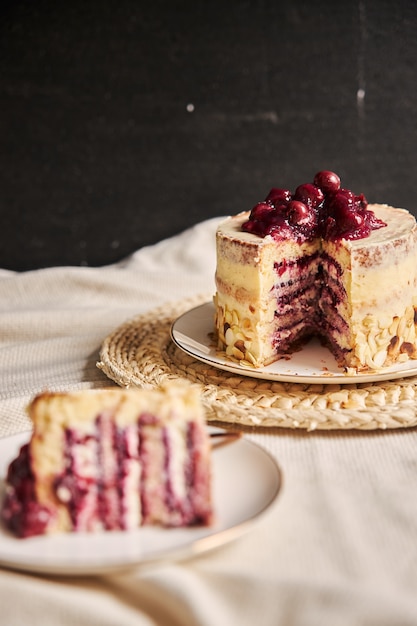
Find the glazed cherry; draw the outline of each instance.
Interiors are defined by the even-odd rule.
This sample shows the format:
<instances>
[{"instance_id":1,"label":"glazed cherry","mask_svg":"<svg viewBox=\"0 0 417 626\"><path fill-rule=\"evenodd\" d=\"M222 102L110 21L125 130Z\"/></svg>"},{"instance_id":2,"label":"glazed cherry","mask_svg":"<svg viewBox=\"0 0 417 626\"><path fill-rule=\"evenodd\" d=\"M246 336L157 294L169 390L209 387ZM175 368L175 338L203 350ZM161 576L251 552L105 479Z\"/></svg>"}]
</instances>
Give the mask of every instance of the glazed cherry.
<instances>
[{"instance_id":1,"label":"glazed cherry","mask_svg":"<svg viewBox=\"0 0 417 626\"><path fill-rule=\"evenodd\" d=\"M344 193L344 189L333 196L331 203L331 207L332 211L336 219L341 218L351 213L355 210L355 201L354 194Z\"/></svg>"},{"instance_id":2,"label":"glazed cherry","mask_svg":"<svg viewBox=\"0 0 417 626\"><path fill-rule=\"evenodd\" d=\"M277 202L281 201L290 202L292 195L290 191L286 189L278 188L272 188L266 198L265 201L275 205Z\"/></svg>"},{"instance_id":3,"label":"glazed cherry","mask_svg":"<svg viewBox=\"0 0 417 626\"><path fill-rule=\"evenodd\" d=\"M253 208L250 214L250 219L263 221L274 208L270 203L264 202L258 202Z\"/></svg>"},{"instance_id":4,"label":"glazed cherry","mask_svg":"<svg viewBox=\"0 0 417 626\"><path fill-rule=\"evenodd\" d=\"M302 202L308 206L315 208L324 201L324 194L322 190L318 187L310 183L306 183L298 186L294 194L294 199Z\"/></svg>"},{"instance_id":5,"label":"glazed cherry","mask_svg":"<svg viewBox=\"0 0 417 626\"><path fill-rule=\"evenodd\" d=\"M365 221L363 216L357 212L351 212L346 214L344 220L342 223L346 230L347 231L355 231L359 229L365 225L364 223Z\"/></svg>"},{"instance_id":6,"label":"glazed cherry","mask_svg":"<svg viewBox=\"0 0 417 626\"><path fill-rule=\"evenodd\" d=\"M340 189L338 192L328 198L327 203L327 207L328 213L338 219L338 216L342 216L350 211L354 211L356 206L355 201L355 195L351 191L344 189Z\"/></svg>"},{"instance_id":7,"label":"glazed cherry","mask_svg":"<svg viewBox=\"0 0 417 626\"><path fill-rule=\"evenodd\" d=\"M335 173L331 171L324 170L317 173L314 178L314 184L318 187L325 193L333 193L337 192L340 188L341 182L339 176Z\"/></svg>"},{"instance_id":8,"label":"glazed cherry","mask_svg":"<svg viewBox=\"0 0 417 626\"><path fill-rule=\"evenodd\" d=\"M266 235L265 228L266 230L266 224L263 222L250 219L242 224L243 231L257 235L263 237Z\"/></svg>"},{"instance_id":9,"label":"glazed cherry","mask_svg":"<svg viewBox=\"0 0 417 626\"><path fill-rule=\"evenodd\" d=\"M336 200L339 198L343 201L345 201L349 203L349 205L354 206L354 205L356 201L356 197L354 193L350 190L345 188L341 188L333 195L332 200Z\"/></svg>"},{"instance_id":10,"label":"glazed cherry","mask_svg":"<svg viewBox=\"0 0 417 626\"><path fill-rule=\"evenodd\" d=\"M348 190L343 189L336 193L333 198L331 204L331 213L333 220L327 222L327 237L331 239L343 238L350 239L356 239L367 236L370 231L369 226L366 224L363 212L353 193Z\"/></svg>"},{"instance_id":11,"label":"glazed cherry","mask_svg":"<svg viewBox=\"0 0 417 626\"><path fill-rule=\"evenodd\" d=\"M288 205L288 220L291 224L295 225L308 224L311 220L310 213L311 215L311 209L304 203L298 200L292 200Z\"/></svg>"}]
</instances>

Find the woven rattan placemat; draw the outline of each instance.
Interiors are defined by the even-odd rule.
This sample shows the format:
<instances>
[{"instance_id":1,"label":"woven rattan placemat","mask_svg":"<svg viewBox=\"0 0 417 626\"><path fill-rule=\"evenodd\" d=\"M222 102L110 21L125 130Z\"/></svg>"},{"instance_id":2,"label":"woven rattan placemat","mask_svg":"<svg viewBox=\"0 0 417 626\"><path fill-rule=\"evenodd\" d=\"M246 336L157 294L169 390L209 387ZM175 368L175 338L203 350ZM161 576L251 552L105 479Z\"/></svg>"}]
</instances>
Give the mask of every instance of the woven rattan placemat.
<instances>
[{"instance_id":1,"label":"woven rattan placemat","mask_svg":"<svg viewBox=\"0 0 417 626\"><path fill-rule=\"evenodd\" d=\"M271 381L237 375L223 371L201 362L186 354L171 342L170 332L171 326L178 316L192 308L209 300L211 295L202 295L191 299L170 303L127 321L106 338L101 347L100 360L97 365L107 376L121 386L155 387L169 379L185 379L200 386L208 420L251 426L296 428L309 430L322 429L381 429L407 427L417 425L417 377L405 378L387 382L350 384L308 384Z\"/></svg>"}]
</instances>

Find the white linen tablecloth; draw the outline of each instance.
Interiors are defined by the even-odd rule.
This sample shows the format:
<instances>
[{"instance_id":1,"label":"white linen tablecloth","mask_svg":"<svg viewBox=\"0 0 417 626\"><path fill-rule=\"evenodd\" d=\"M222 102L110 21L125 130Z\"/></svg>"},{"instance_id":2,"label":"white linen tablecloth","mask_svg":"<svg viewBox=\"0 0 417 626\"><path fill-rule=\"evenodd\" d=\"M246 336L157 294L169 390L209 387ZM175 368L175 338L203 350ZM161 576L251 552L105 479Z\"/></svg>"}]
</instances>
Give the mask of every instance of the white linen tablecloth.
<instances>
[{"instance_id":1,"label":"white linen tablecloth","mask_svg":"<svg viewBox=\"0 0 417 626\"><path fill-rule=\"evenodd\" d=\"M277 460L284 475L284 487L276 503L249 533L227 546L193 559L138 568L117 574L80 578L33 575L0 568L0 624L6 626L39 625L137 626L141 625L192 626L384 626L389 625L416 626L417 620L417 430L413 428L389 431L357 432L252 431L244 435L267 449ZM214 234L218 218L201 223L175 237L140 250L119 264L98 268L59 267L22 273L0 270L0 437L5 437L30 428L24 409L32 395L45 389L77 389L113 385L96 366L101 343L107 335L126 320L159 305L196 294L214 292L215 245Z\"/></svg>"}]
</instances>

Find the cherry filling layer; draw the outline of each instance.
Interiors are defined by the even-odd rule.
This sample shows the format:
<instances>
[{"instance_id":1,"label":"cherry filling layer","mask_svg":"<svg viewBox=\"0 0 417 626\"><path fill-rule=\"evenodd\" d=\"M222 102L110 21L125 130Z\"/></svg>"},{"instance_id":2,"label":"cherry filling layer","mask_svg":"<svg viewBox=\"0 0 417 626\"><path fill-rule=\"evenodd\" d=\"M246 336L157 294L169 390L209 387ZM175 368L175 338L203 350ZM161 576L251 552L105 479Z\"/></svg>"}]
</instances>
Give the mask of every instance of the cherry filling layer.
<instances>
[{"instance_id":1,"label":"cherry filling layer","mask_svg":"<svg viewBox=\"0 0 417 626\"><path fill-rule=\"evenodd\" d=\"M387 225L376 217L368 208L368 202L363 194L357 195L348 189L342 188L339 176L333 172L321 171L316 174L313 183L300 184L292 194L288 189L272 188L265 200L258 203L252 208L249 218L242 226L242 230L264 237L269 235L278 240L294 239L300 242L320 237L327 240L336 241L342 238L352 240L368 237L371 231Z\"/></svg>"},{"instance_id":2,"label":"cherry filling layer","mask_svg":"<svg viewBox=\"0 0 417 626\"><path fill-rule=\"evenodd\" d=\"M7 528L13 532L17 536L24 538L44 533L47 526L53 516L53 512L46 507L41 505L37 502L34 490L34 477L31 468L30 462L29 445L27 444L22 447L18 456L9 466L6 481L6 492L2 510L2 518Z\"/></svg>"},{"instance_id":3,"label":"cherry filling layer","mask_svg":"<svg viewBox=\"0 0 417 626\"><path fill-rule=\"evenodd\" d=\"M210 522L211 511L210 498L210 477L206 461L200 451L205 435L204 426L193 422L185 423L183 433L178 427L162 425L156 416L145 414L140 416L137 423L121 428L116 425L111 415L102 414L97 417L93 434L85 435L74 429L65 429L63 446L64 470L53 479L51 501L56 503L50 509L37 503L34 485L35 480L30 461L30 445L24 446L16 460L12 462L8 470L6 495L3 506L2 517L7 527L16 535L26 537L47 532L49 525L53 526L58 508L65 508L73 531L125 530L152 523L170 526L182 526Z\"/></svg>"},{"instance_id":4,"label":"cherry filling layer","mask_svg":"<svg viewBox=\"0 0 417 626\"><path fill-rule=\"evenodd\" d=\"M190 421L184 425L185 431L181 432L176 429L168 427L157 429L149 421L150 416L141 416L139 423L140 456L142 467L141 494L142 516L143 524L161 523L167 526L180 526L209 523L211 514L209 500L210 480L206 460L199 454L206 436L202 425Z\"/></svg>"},{"instance_id":5,"label":"cherry filling layer","mask_svg":"<svg viewBox=\"0 0 417 626\"><path fill-rule=\"evenodd\" d=\"M273 289L273 296L276 300L275 318L276 322L272 343L276 352L285 352L296 346L301 342L312 335L318 335L326 338L326 343L333 343L333 336L337 345L336 336L348 332L347 323L343 316L343 304L346 300L346 292L343 284L340 280L343 271L340 265L326 253L314 254L293 261L276 263L274 267L277 275L278 280Z\"/></svg>"}]
</instances>

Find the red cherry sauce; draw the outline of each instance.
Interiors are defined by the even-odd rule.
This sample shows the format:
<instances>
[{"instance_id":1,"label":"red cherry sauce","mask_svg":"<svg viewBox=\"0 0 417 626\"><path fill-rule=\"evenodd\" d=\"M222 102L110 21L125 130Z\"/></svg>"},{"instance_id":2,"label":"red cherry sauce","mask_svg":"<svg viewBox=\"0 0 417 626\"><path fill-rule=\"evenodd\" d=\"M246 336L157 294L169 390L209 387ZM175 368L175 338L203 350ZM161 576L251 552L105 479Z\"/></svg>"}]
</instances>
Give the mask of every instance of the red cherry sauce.
<instances>
[{"instance_id":1,"label":"red cherry sauce","mask_svg":"<svg viewBox=\"0 0 417 626\"><path fill-rule=\"evenodd\" d=\"M243 230L263 237L270 235L276 240L294 239L300 242L319 237L333 242L343 238L353 240L368 237L372 231L386 226L368 207L367 201L363 194L356 195L348 189L342 188L339 176L331 171L323 170L316 174L312 183L306 183L298 186L293 194L286 189L272 188L265 200L256 204L253 208L248 219L242 226Z\"/></svg>"}]
</instances>

